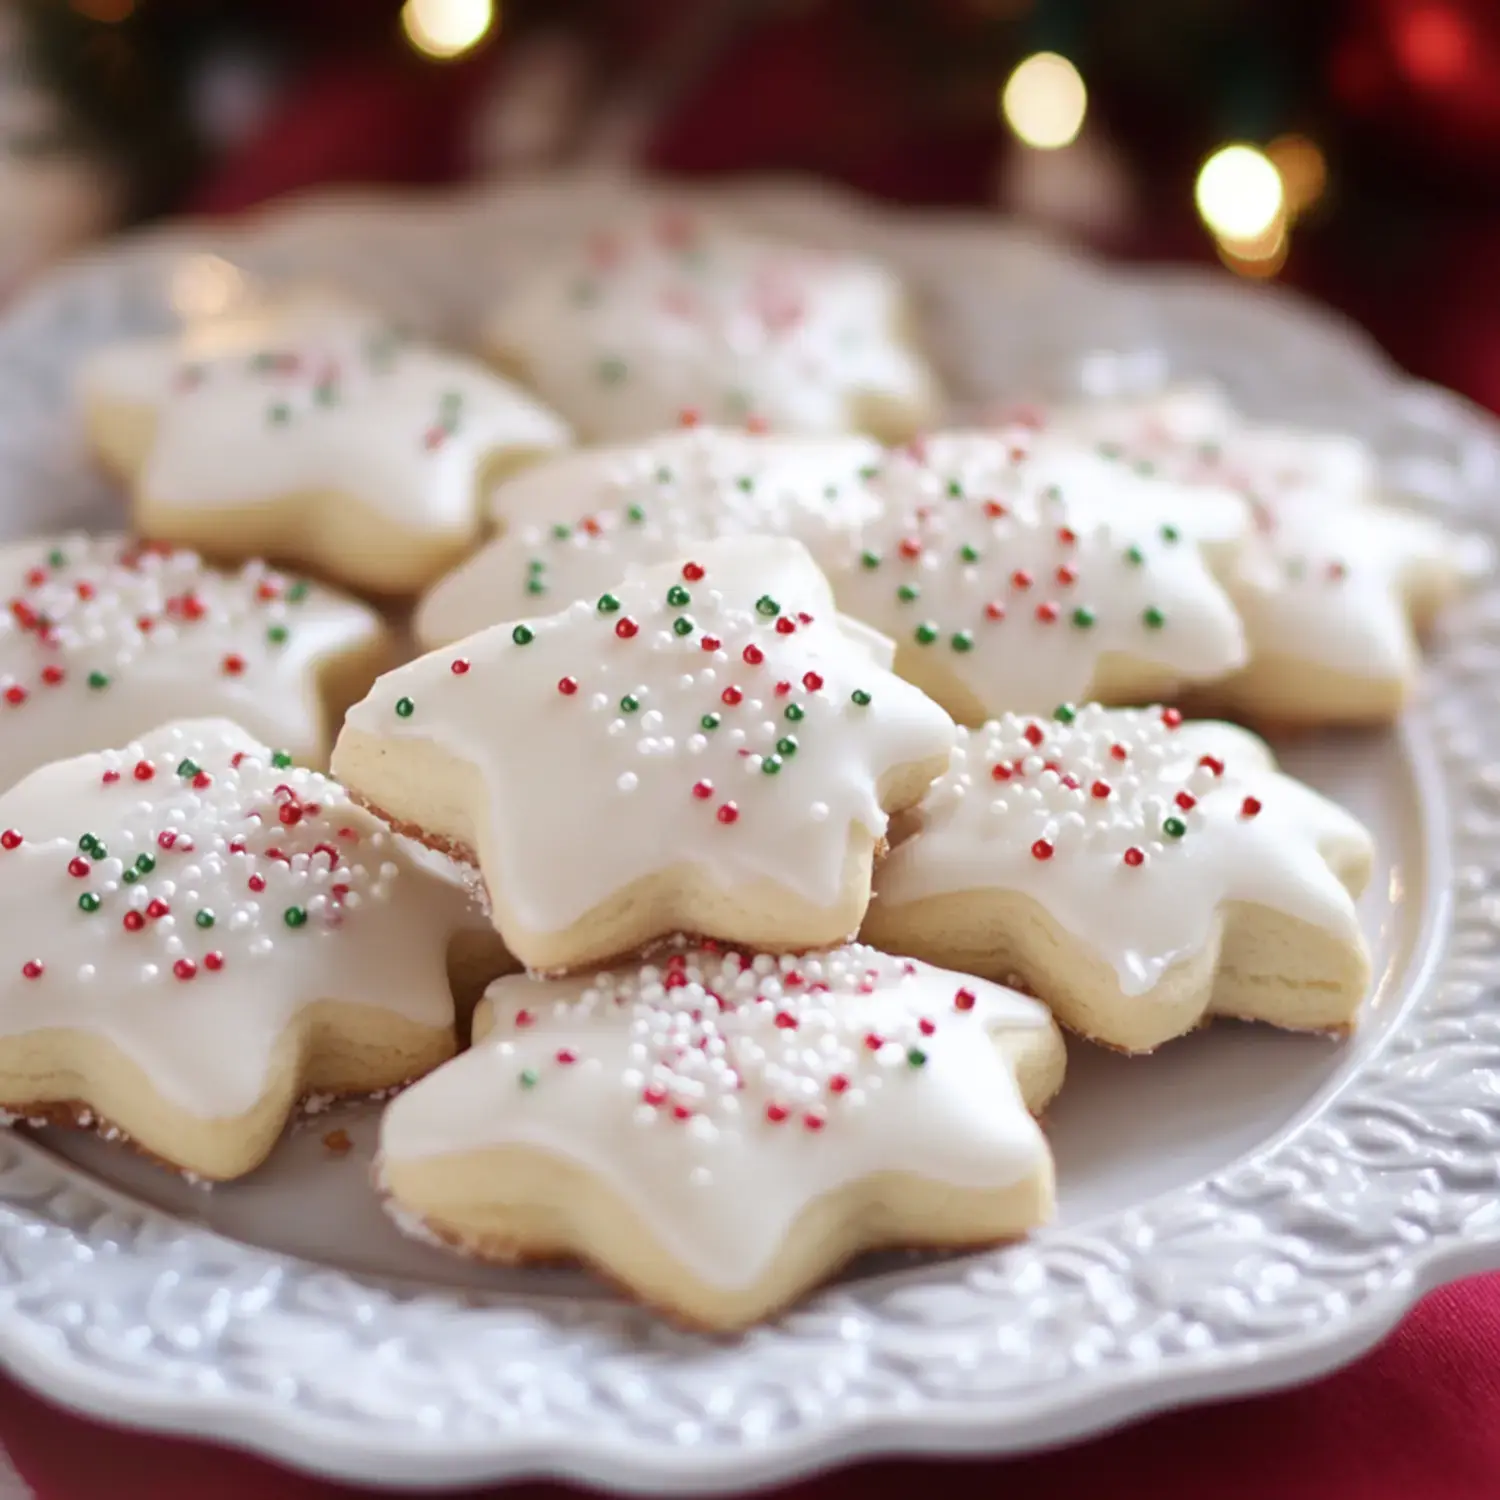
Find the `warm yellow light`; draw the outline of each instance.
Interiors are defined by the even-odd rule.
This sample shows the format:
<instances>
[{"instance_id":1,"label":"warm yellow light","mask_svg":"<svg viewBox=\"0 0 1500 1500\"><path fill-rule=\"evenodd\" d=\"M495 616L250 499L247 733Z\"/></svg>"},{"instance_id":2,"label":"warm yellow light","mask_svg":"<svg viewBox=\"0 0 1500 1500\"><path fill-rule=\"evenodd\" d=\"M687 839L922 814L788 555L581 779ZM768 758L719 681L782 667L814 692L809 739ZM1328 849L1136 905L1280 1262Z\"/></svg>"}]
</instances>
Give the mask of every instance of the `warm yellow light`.
<instances>
[{"instance_id":1,"label":"warm yellow light","mask_svg":"<svg viewBox=\"0 0 1500 1500\"><path fill-rule=\"evenodd\" d=\"M1274 140L1266 147L1266 154L1282 178L1288 214L1295 217L1313 206L1323 194L1327 180L1327 166L1323 153L1314 142L1301 135L1285 135Z\"/></svg>"},{"instance_id":2,"label":"warm yellow light","mask_svg":"<svg viewBox=\"0 0 1500 1500\"><path fill-rule=\"evenodd\" d=\"M1248 241L1218 240L1217 247L1220 260L1229 269L1239 275L1251 278L1268 279L1277 275L1285 265L1289 253L1290 238L1282 224L1278 222L1262 236Z\"/></svg>"},{"instance_id":3,"label":"warm yellow light","mask_svg":"<svg viewBox=\"0 0 1500 1500\"><path fill-rule=\"evenodd\" d=\"M1248 145L1229 145L1217 151L1205 161L1196 180L1195 195L1198 210L1208 228L1221 240L1252 241L1269 231L1284 212L1285 192L1280 173L1264 153Z\"/></svg>"},{"instance_id":4,"label":"warm yellow light","mask_svg":"<svg viewBox=\"0 0 1500 1500\"><path fill-rule=\"evenodd\" d=\"M1055 53L1045 52L1030 56L1018 65L1002 88L1001 109L1007 123L1023 144L1048 151L1066 146L1076 138L1083 123L1087 105L1087 91L1081 75L1069 60Z\"/></svg>"},{"instance_id":5,"label":"warm yellow light","mask_svg":"<svg viewBox=\"0 0 1500 1500\"><path fill-rule=\"evenodd\" d=\"M437 60L457 57L469 51L481 41L495 23L495 0L406 0L401 12L402 27L410 43L422 53Z\"/></svg>"}]
</instances>

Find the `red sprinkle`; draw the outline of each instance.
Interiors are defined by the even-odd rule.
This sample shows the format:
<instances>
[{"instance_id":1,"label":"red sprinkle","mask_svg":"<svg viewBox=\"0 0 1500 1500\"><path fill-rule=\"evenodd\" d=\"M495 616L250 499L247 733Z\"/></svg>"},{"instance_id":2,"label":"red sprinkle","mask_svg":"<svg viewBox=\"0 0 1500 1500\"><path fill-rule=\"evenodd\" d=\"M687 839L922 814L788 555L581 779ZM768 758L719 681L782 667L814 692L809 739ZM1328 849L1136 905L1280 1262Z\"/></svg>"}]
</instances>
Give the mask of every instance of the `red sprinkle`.
<instances>
[{"instance_id":1,"label":"red sprinkle","mask_svg":"<svg viewBox=\"0 0 1500 1500\"><path fill-rule=\"evenodd\" d=\"M837 1095L846 1092L850 1085L847 1077L842 1074L836 1074L831 1076L828 1082L828 1088L830 1092Z\"/></svg>"},{"instance_id":2,"label":"red sprinkle","mask_svg":"<svg viewBox=\"0 0 1500 1500\"><path fill-rule=\"evenodd\" d=\"M727 802L719 807L716 815L719 822L727 825L735 823L739 816L739 811L735 802Z\"/></svg>"},{"instance_id":3,"label":"red sprinkle","mask_svg":"<svg viewBox=\"0 0 1500 1500\"><path fill-rule=\"evenodd\" d=\"M1128 751L1126 747L1120 744L1111 745L1110 754L1113 759L1123 762L1128 758Z\"/></svg>"},{"instance_id":4,"label":"red sprinkle","mask_svg":"<svg viewBox=\"0 0 1500 1500\"><path fill-rule=\"evenodd\" d=\"M1004 620L1006 613L1005 606L998 601L991 601L985 605L984 613L989 620L997 622Z\"/></svg>"},{"instance_id":5,"label":"red sprinkle","mask_svg":"<svg viewBox=\"0 0 1500 1500\"><path fill-rule=\"evenodd\" d=\"M624 616L615 625L615 634L622 639L631 639L638 633L639 627L632 617Z\"/></svg>"},{"instance_id":6,"label":"red sprinkle","mask_svg":"<svg viewBox=\"0 0 1500 1500\"><path fill-rule=\"evenodd\" d=\"M556 1051L555 1058L558 1063L564 1065L571 1065L577 1061L577 1056L571 1049L563 1048Z\"/></svg>"},{"instance_id":7,"label":"red sprinkle","mask_svg":"<svg viewBox=\"0 0 1500 1500\"><path fill-rule=\"evenodd\" d=\"M1183 716L1180 710L1174 707L1163 708L1161 715L1161 721L1167 728L1174 729L1180 726L1183 721Z\"/></svg>"},{"instance_id":8,"label":"red sprinkle","mask_svg":"<svg viewBox=\"0 0 1500 1500\"><path fill-rule=\"evenodd\" d=\"M1185 811L1191 810L1196 804L1197 799L1187 792L1183 791L1177 794L1174 800L1177 806Z\"/></svg>"},{"instance_id":9,"label":"red sprinkle","mask_svg":"<svg viewBox=\"0 0 1500 1500\"><path fill-rule=\"evenodd\" d=\"M642 1095L643 1102L654 1107L658 1107L667 1101L667 1090L659 1084L651 1084L644 1089Z\"/></svg>"},{"instance_id":10,"label":"red sprinkle","mask_svg":"<svg viewBox=\"0 0 1500 1500\"><path fill-rule=\"evenodd\" d=\"M250 890L258 893L264 891L265 887L265 880L260 874L252 874L249 878L247 883Z\"/></svg>"},{"instance_id":11,"label":"red sprinkle","mask_svg":"<svg viewBox=\"0 0 1500 1500\"><path fill-rule=\"evenodd\" d=\"M878 1034L873 1032L867 1034L864 1038L864 1044L867 1049L873 1052L879 1051L884 1045L885 1039Z\"/></svg>"},{"instance_id":12,"label":"red sprinkle","mask_svg":"<svg viewBox=\"0 0 1500 1500\"><path fill-rule=\"evenodd\" d=\"M824 685L824 679L816 671L809 671L804 674L802 681L804 688L809 692L816 692L822 689Z\"/></svg>"},{"instance_id":13,"label":"red sprinkle","mask_svg":"<svg viewBox=\"0 0 1500 1500\"><path fill-rule=\"evenodd\" d=\"M38 960L28 960L22 967L21 971L24 977L30 980L40 979L44 971L44 965Z\"/></svg>"},{"instance_id":14,"label":"red sprinkle","mask_svg":"<svg viewBox=\"0 0 1500 1500\"><path fill-rule=\"evenodd\" d=\"M1091 786L1090 790L1093 797L1100 800L1107 799L1111 794L1112 789L1108 783L1102 780L1096 780Z\"/></svg>"},{"instance_id":15,"label":"red sprinkle","mask_svg":"<svg viewBox=\"0 0 1500 1500\"><path fill-rule=\"evenodd\" d=\"M782 616L777 619L775 628L778 633L788 635L794 633L797 627L795 622L789 616Z\"/></svg>"},{"instance_id":16,"label":"red sprinkle","mask_svg":"<svg viewBox=\"0 0 1500 1500\"><path fill-rule=\"evenodd\" d=\"M1027 742L1033 746L1038 746L1043 743L1045 736L1044 732L1040 726L1034 723L1029 723L1023 733Z\"/></svg>"},{"instance_id":17,"label":"red sprinkle","mask_svg":"<svg viewBox=\"0 0 1500 1500\"><path fill-rule=\"evenodd\" d=\"M976 996L974 992L966 988L960 988L955 992L954 1001L955 1009L964 1012L972 1010L976 1002Z\"/></svg>"},{"instance_id":18,"label":"red sprinkle","mask_svg":"<svg viewBox=\"0 0 1500 1500\"><path fill-rule=\"evenodd\" d=\"M824 1128L827 1119L820 1111L811 1110L804 1113L803 1118L804 1127L808 1130L816 1132Z\"/></svg>"},{"instance_id":19,"label":"red sprinkle","mask_svg":"<svg viewBox=\"0 0 1500 1500\"><path fill-rule=\"evenodd\" d=\"M4 691L4 699L10 706L18 706L24 703L28 696L24 688L13 684Z\"/></svg>"},{"instance_id":20,"label":"red sprinkle","mask_svg":"<svg viewBox=\"0 0 1500 1500\"><path fill-rule=\"evenodd\" d=\"M1031 574L1024 570L1015 570L1011 576L1011 585L1018 590L1026 590L1032 586L1033 578Z\"/></svg>"},{"instance_id":21,"label":"red sprinkle","mask_svg":"<svg viewBox=\"0 0 1500 1500\"><path fill-rule=\"evenodd\" d=\"M1063 545L1074 545L1077 541L1077 533L1072 529L1066 526L1058 529L1057 536L1057 540Z\"/></svg>"},{"instance_id":22,"label":"red sprinkle","mask_svg":"<svg viewBox=\"0 0 1500 1500\"><path fill-rule=\"evenodd\" d=\"M1060 613L1058 605L1054 602L1049 601L1039 604L1036 608L1035 614L1038 621L1045 624L1055 623Z\"/></svg>"},{"instance_id":23,"label":"red sprinkle","mask_svg":"<svg viewBox=\"0 0 1500 1500\"><path fill-rule=\"evenodd\" d=\"M184 958L176 961L173 966L173 972L176 978L181 981L187 981L196 977L197 971L197 966L192 960Z\"/></svg>"},{"instance_id":24,"label":"red sprinkle","mask_svg":"<svg viewBox=\"0 0 1500 1500\"><path fill-rule=\"evenodd\" d=\"M1141 866L1145 859L1144 851L1137 847L1131 846L1124 851L1123 860L1126 865L1133 868Z\"/></svg>"},{"instance_id":25,"label":"red sprinkle","mask_svg":"<svg viewBox=\"0 0 1500 1500\"><path fill-rule=\"evenodd\" d=\"M703 567L695 562L689 561L682 567L682 577L689 582L699 582L705 575Z\"/></svg>"},{"instance_id":26,"label":"red sprinkle","mask_svg":"<svg viewBox=\"0 0 1500 1500\"><path fill-rule=\"evenodd\" d=\"M192 785L195 789L202 790L208 788L212 783L212 777L205 771L200 770L192 779Z\"/></svg>"},{"instance_id":27,"label":"red sprinkle","mask_svg":"<svg viewBox=\"0 0 1500 1500\"><path fill-rule=\"evenodd\" d=\"M126 912L122 920L122 924L127 931L137 932L143 929L145 925L145 917L140 911L132 909Z\"/></svg>"},{"instance_id":28,"label":"red sprinkle","mask_svg":"<svg viewBox=\"0 0 1500 1500\"><path fill-rule=\"evenodd\" d=\"M797 1029L799 1024L796 1017L786 1011L778 1011L774 1018L774 1024L781 1029Z\"/></svg>"},{"instance_id":29,"label":"red sprinkle","mask_svg":"<svg viewBox=\"0 0 1500 1500\"><path fill-rule=\"evenodd\" d=\"M46 686L55 686L64 682L65 674L62 669L54 665L48 665L41 671L41 679Z\"/></svg>"},{"instance_id":30,"label":"red sprinkle","mask_svg":"<svg viewBox=\"0 0 1500 1500\"><path fill-rule=\"evenodd\" d=\"M526 1028L533 1024L535 1017L529 1010L522 1008L515 1013L514 1024L517 1028Z\"/></svg>"},{"instance_id":31,"label":"red sprinkle","mask_svg":"<svg viewBox=\"0 0 1500 1500\"><path fill-rule=\"evenodd\" d=\"M1254 796L1247 796L1243 800L1240 811L1243 818L1252 818L1258 815L1262 809L1262 802Z\"/></svg>"},{"instance_id":32,"label":"red sprinkle","mask_svg":"<svg viewBox=\"0 0 1500 1500\"><path fill-rule=\"evenodd\" d=\"M705 800L712 796L713 790L712 782L705 780L701 780L692 785L692 795L699 800Z\"/></svg>"},{"instance_id":33,"label":"red sprinkle","mask_svg":"<svg viewBox=\"0 0 1500 1500\"><path fill-rule=\"evenodd\" d=\"M460 657L453 660L450 664L450 670L453 675L465 675L470 669L470 663L468 659Z\"/></svg>"},{"instance_id":34,"label":"red sprinkle","mask_svg":"<svg viewBox=\"0 0 1500 1500\"><path fill-rule=\"evenodd\" d=\"M1003 517L1007 512L1006 506L1001 502L994 500L989 500L984 503L983 510L987 518L996 519Z\"/></svg>"},{"instance_id":35,"label":"red sprinkle","mask_svg":"<svg viewBox=\"0 0 1500 1500\"><path fill-rule=\"evenodd\" d=\"M908 559L918 559L922 554L922 546L919 539L911 537L901 539L899 550L902 556Z\"/></svg>"},{"instance_id":36,"label":"red sprinkle","mask_svg":"<svg viewBox=\"0 0 1500 1500\"><path fill-rule=\"evenodd\" d=\"M91 868L88 862L80 857L74 857L68 864L68 873L75 878L85 878L90 874Z\"/></svg>"},{"instance_id":37,"label":"red sprinkle","mask_svg":"<svg viewBox=\"0 0 1500 1500\"><path fill-rule=\"evenodd\" d=\"M158 898L151 901L146 908L146 915L150 918L157 920L169 914L170 909L167 903Z\"/></svg>"},{"instance_id":38,"label":"red sprinkle","mask_svg":"<svg viewBox=\"0 0 1500 1500\"><path fill-rule=\"evenodd\" d=\"M116 770L106 770L102 775L101 779L104 784L112 784L117 783L120 779L120 773Z\"/></svg>"},{"instance_id":39,"label":"red sprinkle","mask_svg":"<svg viewBox=\"0 0 1500 1500\"><path fill-rule=\"evenodd\" d=\"M564 696L572 696L576 694L579 686L577 680L571 676L565 676L557 682L557 691Z\"/></svg>"},{"instance_id":40,"label":"red sprinkle","mask_svg":"<svg viewBox=\"0 0 1500 1500\"><path fill-rule=\"evenodd\" d=\"M1015 774L1014 768L1007 762L997 762L991 769L992 779L998 782L1009 781Z\"/></svg>"},{"instance_id":41,"label":"red sprinkle","mask_svg":"<svg viewBox=\"0 0 1500 1500\"><path fill-rule=\"evenodd\" d=\"M134 779L144 782L153 779L155 774L154 766L148 761L142 760L137 762L133 769Z\"/></svg>"},{"instance_id":42,"label":"red sprinkle","mask_svg":"<svg viewBox=\"0 0 1500 1500\"><path fill-rule=\"evenodd\" d=\"M761 664L764 659L764 654L760 647L752 643L746 646L743 651L742 658L748 664L753 666Z\"/></svg>"},{"instance_id":43,"label":"red sprinkle","mask_svg":"<svg viewBox=\"0 0 1500 1500\"><path fill-rule=\"evenodd\" d=\"M770 1123L777 1124L783 1123L788 1117L789 1111L785 1106L775 1102L766 1104L765 1117Z\"/></svg>"},{"instance_id":44,"label":"red sprinkle","mask_svg":"<svg viewBox=\"0 0 1500 1500\"><path fill-rule=\"evenodd\" d=\"M221 664L222 671L227 675L236 676L243 673L246 664L243 657L233 652L223 657Z\"/></svg>"},{"instance_id":45,"label":"red sprinkle","mask_svg":"<svg viewBox=\"0 0 1500 1500\"><path fill-rule=\"evenodd\" d=\"M1031 853L1036 860L1044 862L1051 859L1055 851L1054 846L1049 840L1039 839L1031 845Z\"/></svg>"},{"instance_id":46,"label":"red sprinkle","mask_svg":"<svg viewBox=\"0 0 1500 1500\"><path fill-rule=\"evenodd\" d=\"M721 695L721 701L731 706L739 704L743 698L743 691L733 684L724 689Z\"/></svg>"},{"instance_id":47,"label":"red sprinkle","mask_svg":"<svg viewBox=\"0 0 1500 1500\"><path fill-rule=\"evenodd\" d=\"M1065 586L1071 585L1077 581L1078 575L1077 570L1070 565L1065 564L1058 567L1055 574L1058 584Z\"/></svg>"},{"instance_id":48,"label":"red sprinkle","mask_svg":"<svg viewBox=\"0 0 1500 1500\"><path fill-rule=\"evenodd\" d=\"M693 1112L691 1108L680 1103L674 1105L672 1111L674 1118L680 1121L686 1121L692 1118Z\"/></svg>"},{"instance_id":49,"label":"red sprinkle","mask_svg":"<svg viewBox=\"0 0 1500 1500\"><path fill-rule=\"evenodd\" d=\"M224 958L221 952L214 950L205 955L204 962L205 967L214 973L221 970L224 964Z\"/></svg>"},{"instance_id":50,"label":"red sprinkle","mask_svg":"<svg viewBox=\"0 0 1500 1500\"><path fill-rule=\"evenodd\" d=\"M1224 774L1225 763L1218 758L1205 754L1198 761L1199 766L1209 769L1215 777L1220 777Z\"/></svg>"},{"instance_id":51,"label":"red sprinkle","mask_svg":"<svg viewBox=\"0 0 1500 1500\"><path fill-rule=\"evenodd\" d=\"M700 648L706 652L714 652L719 650L723 644L719 637L704 634L700 639Z\"/></svg>"},{"instance_id":52,"label":"red sprinkle","mask_svg":"<svg viewBox=\"0 0 1500 1500\"><path fill-rule=\"evenodd\" d=\"M701 412L695 407L685 407L680 410L678 417L679 425L685 428L697 427L701 420Z\"/></svg>"},{"instance_id":53,"label":"red sprinkle","mask_svg":"<svg viewBox=\"0 0 1500 1500\"><path fill-rule=\"evenodd\" d=\"M935 1023L929 1019L925 1018L919 1018L918 1024L919 1030L923 1036L931 1036L936 1030Z\"/></svg>"},{"instance_id":54,"label":"red sprinkle","mask_svg":"<svg viewBox=\"0 0 1500 1500\"><path fill-rule=\"evenodd\" d=\"M9 829L0 834L0 846L9 851L19 847L23 841L22 836L19 832L13 829Z\"/></svg>"}]
</instances>

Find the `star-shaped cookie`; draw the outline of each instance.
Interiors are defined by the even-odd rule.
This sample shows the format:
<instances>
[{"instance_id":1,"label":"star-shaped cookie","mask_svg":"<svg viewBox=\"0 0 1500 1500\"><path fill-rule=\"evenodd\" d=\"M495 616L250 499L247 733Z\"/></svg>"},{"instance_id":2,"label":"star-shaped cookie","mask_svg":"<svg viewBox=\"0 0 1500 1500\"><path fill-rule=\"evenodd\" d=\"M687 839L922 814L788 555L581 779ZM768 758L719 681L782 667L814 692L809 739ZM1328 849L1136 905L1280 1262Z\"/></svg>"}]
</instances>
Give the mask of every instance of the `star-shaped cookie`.
<instances>
[{"instance_id":1,"label":"star-shaped cookie","mask_svg":"<svg viewBox=\"0 0 1500 1500\"><path fill-rule=\"evenodd\" d=\"M672 425L685 407L708 421L735 425L757 416L781 432L824 433L864 430L887 440L902 440L930 422L937 403L934 377L913 346L906 298L893 274L872 262L761 238L697 213L667 208L633 214L562 247L549 247L546 261L518 276L486 323L485 343L501 366L518 372L592 442L642 438Z\"/></svg>"},{"instance_id":2,"label":"star-shaped cookie","mask_svg":"<svg viewBox=\"0 0 1500 1500\"><path fill-rule=\"evenodd\" d=\"M193 553L119 537L70 534L0 548L0 584L7 602L0 620L0 725L0 791L45 762L121 743L173 717L226 714L301 763L326 764L333 725L350 702L362 695L390 655L389 636L375 611L332 590L251 561L234 574L214 570Z\"/></svg>"},{"instance_id":3,"label":"star-shaped cookie","mask_svg":"<svg viewBox=\"0 0 1500 1500\"><path fill-rule=\"evenodd\" d=\"M414 612L413 630L424 649L446 645L489 625L598 594L636 568L675 559L700 542L724 536L763 534L795 537L818 558L878 510L867 480L878 471L884 450L862 436L792 437L691 426L635 445L579 450L540 463L498 485L490 497L491 514L502 533L435 586Z\"/></svg>"},{"instance_id":4,"label":"star-shaped cookie","mask_svg":"<svg viewBox=\"0 0 1500 1500\"><path fill-rule=\"evenodd\" d=\"M953 726L941 709L875 661L865 635L843 630L825 581L801 545L780 538L705 543L689 560L652 569L560 612L496 627L388 673L349 714L334 751L333 767L362 800L402 830L481 866L497 929L527 968L551 971L595 963L681 930L784 951L827 945L853 934L867 904L872 859L884 841L888 814L915 803L947 762Z\"/></svg>"},{"instance_id":5,"label":"star-shaped cookie","mask_svg":"<svg viewBox=\"0 0 1500 1500\"><path fill-rule=\"evenodd\" d=\"M1250 660L1244 669L1206 691L1202 702L1275 723L1384 722L1399 713L1419 668L1418 635L1432 624L1440 609L1489 564L1487 549L1428 518L1400 508L1387 498L1370 449L1349 436L1251 424L1211 391L1179 390L1148 398L1093 404L1036 416L1039 447L1053 437L1070 444L1084 437L1122 465L1145 466L1184 481L1242 492L1254 508L1255 532L1224 579L1245 624Z\"/></svg>"},{"instance_id":6,"label":"star-shaped cookie","mask_svg":"<svg viewBox=\"0 0 1500 1500\"><path fill-rule=\"evenodd\" d=\"M566 425L533 398L471 361L405 338L368 312L331 302L305 299L222 325L208 324L181 337L106 347L85 363L80 383L87 428L96 451L132 484L135 529L143 535L196 548L211 557L236 559L262 554L298 563L353 586L394 594L418 591L464 555L480 535L482 495L496 477L569 441Z\"/></svg>"},{"instance_id":7,"label":"star-shaped cookie","mask_svg":"<svg viewBox=\"0 0 1500 1500\"><path fill-rule=\"evenodd\" d=\"M1371 874L1371 837L1353 817L1306 786L1278 772L1263 741L1229 724L1183 721L1176 709L1112 710L1089 704L1046 719L1011 715L960 735L950 767L911 819L916 829L881 865L863 935L880 946L996 977L1013 977L1047 1002L1064 1026L1127 1052L1144 1052L1218 1014L1300 1030L1341 1031L1352 1026L1368 986L1370 966L1353 901Z\"/></svg>"},{"instance_id":8,"label":"star-shaped cookie","mask_svg":"<svg viewBox=\"0 0 1500 1500\"><path fill-rule=\"evenodd\" d=\"M711 944L675 948L607 974L564 980L510 979L493 984L476 1018L477 1045L395 1100L383 1117L377 1173L399 1223L483 1258L512 1261L563 1255L588 1261L640 1299L694 1325L732 1329L769 1316L868 1248L982 1246L1017 1236L1050 1216L1053 1177L1046 1142L1032 1119L1062 1083L1064 1044L1043 1007L1008 989L856 945L795 957L745 956Z\"/></svg>"},{"instance_id":9,"label":"star-shaped cookie","mask_svg":"<svg viewBox=\"0 0 1500 1500\"><path fill-rule=\"evenodd\" d=\"M1244 663L1243 637L1234 607L1215 577L1210 557L1230 558L1250 525L1245 504L1227 493L1198 498L1185 487L1126 472L1078 446L1033 457L1027 432L938 433L891 454L870 484L883 508L833 555L822 555L841 608L897 641L896 670L936 698L957 720L973 724L1004 710L1037 712L1067 697L1136 703L1175 691L1178 684L1219 678Z\"/></svg>"},{"instance_id":10,"label":"star-shaped cookie","mask_svg":"<svg viewBox=\"0 0 1500 1500\"><path fill-rule=\"evenodd\" d=\"M463 885L414 855L329 779L291 763L224 719L167 724L126 747L45 765L0 798L0 902L9 936L0 970L0 1108L19 1117L118 1132L161 1161L206 1179L228 1179L247 1173L266 1157L298 1099L311 1094L370 1093L399 1085L433 1068L455 1050L453 982L470 988L504 968L497 943L475 940L479 922Z\"/></svg>"}]
</instances>

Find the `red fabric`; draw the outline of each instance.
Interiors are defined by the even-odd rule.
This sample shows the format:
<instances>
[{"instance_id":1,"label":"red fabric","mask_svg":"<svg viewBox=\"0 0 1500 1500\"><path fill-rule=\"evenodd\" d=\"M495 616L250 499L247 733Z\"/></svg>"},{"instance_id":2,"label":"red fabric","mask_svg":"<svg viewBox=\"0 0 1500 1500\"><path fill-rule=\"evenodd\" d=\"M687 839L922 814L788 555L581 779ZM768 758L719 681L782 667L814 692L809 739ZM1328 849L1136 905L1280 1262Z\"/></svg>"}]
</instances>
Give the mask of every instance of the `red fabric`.
<instances>
[{"instance_id":1,"label":"red fabric","mask_svg":"<svg viewBox=\"0 0 1500 1500\"><path fill-rule=\"evenodd\" d=\"M1074 1500L1095 1495L1121 1500L1491 1500L1500 1492L1500 1276L1488 1276L1436 1293L1425 1301L1386 1344L1351 1368L1292 1392L1171 1414L1054 1454L1007 1462L973 1461L941 1466L906 1461L864 1465L776 1492L787 1500L881 1500L940 1488L944 1500ZM0 1385L0 1439L40 1500L375 1500L376 1493L283 1472L258 1460L201 1445L110 1430L68 1415L14 1386ZM452 1499L555 1500L570 1493L559 1486L539 1485L452 1492Z\"/></svg>"}]
</instances>

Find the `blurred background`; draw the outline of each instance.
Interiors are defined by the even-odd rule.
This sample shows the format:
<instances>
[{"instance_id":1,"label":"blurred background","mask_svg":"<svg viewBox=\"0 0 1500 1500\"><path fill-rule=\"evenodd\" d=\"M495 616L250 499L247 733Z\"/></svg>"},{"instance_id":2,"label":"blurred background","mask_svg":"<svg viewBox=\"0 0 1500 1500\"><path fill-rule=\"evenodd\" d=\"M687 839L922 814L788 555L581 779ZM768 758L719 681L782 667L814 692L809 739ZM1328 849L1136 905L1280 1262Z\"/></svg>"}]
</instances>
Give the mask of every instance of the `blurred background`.
<instances>
[{"instance_id":1,"label":"blurred background","mask_svg":"<svg viewBox=\"0 0 1500 1500\"><path fill-rule=\"evenodd\" d=\"M240 213L278 197L332 184L453 184L579 164L627 165L690 177L789 170L818 174L888 200L1008 212L1127 259L1217 263L1226 275L1291 283L1359 318L1403 365L1500 411L1500 0L669 0L0 0L0 302L53 259L126 225L180 213Z\"/></svg>"}]
</instances>

